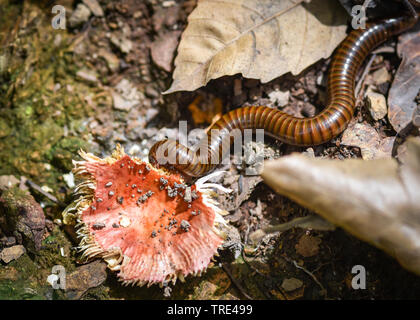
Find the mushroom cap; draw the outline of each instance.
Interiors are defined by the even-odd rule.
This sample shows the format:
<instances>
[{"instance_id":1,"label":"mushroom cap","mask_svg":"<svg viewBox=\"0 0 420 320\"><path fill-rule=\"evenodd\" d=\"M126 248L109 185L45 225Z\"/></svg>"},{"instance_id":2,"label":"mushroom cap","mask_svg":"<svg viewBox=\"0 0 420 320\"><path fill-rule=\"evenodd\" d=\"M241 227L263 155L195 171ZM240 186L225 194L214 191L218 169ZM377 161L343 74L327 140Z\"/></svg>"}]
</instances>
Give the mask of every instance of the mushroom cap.
<instances>
[{"instance_id":1,"label":"mushroom cap","mask_svg":"<svg viewBox=\"0 0 420 320\"><path fill-rule=\"evenodd\" d=\"M201 274L207 267L223 241L224 220L221 215L223 211L218 208L206 189L199 190L196 185L187 186L179 175L156 169L149 164L125 154L119 145L112 156L102 159L80 151L83 161L74 161L75 167L73 171L82 181L74 191L81 196L63 212L64 221L68 223L74 217L77 221L77 232L81 238L80 247L85 258L103 257L112 271L117 269L119 278L125 284L150 285L154 283L175 282L177 278L182 279L190 274Z\"/></svg>"}]
</instances>

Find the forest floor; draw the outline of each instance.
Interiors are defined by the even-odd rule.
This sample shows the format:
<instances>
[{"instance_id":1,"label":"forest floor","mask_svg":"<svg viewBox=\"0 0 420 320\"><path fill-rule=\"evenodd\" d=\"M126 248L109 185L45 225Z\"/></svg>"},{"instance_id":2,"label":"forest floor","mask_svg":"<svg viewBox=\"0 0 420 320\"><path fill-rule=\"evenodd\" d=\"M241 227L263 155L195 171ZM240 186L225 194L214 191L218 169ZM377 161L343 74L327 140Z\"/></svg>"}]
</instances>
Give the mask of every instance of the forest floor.
<instances>
[{"instance_id":1,"label":"forest floor","mask_svg":"<svg viewBox=\"0 0 420 320\"><path fill-rule=\"evenodd\" d=\"M207 127L211 121L198 111L213 115L221 108L224 112L248 104L276 105L280 98L273 94L276 89L289 93L289 103L284 110L297 116L312 116L321 110L325 100L325 76L330 60L322 60L296 76L286 75L265 84L237 76L221 78L196 91L161 95L170 85L176 46L196 1L123 0L99 1L103 16L91 8L88 14L68 19L69 27L65 30L54 30L51 25L53 2L0 0L0 14L3 22L0 27L0 188L9 197L2 196L2 210L13 210L12 201L30 210L38 210L39 203L46 218L46 230L38 250L26 246L20 257L7 263L0 261L0 299L278 299L401 299L420 298L420 278L405 270L391 257L338 228L333 231L319 231L306 228L294 228L266 237L257 247L248 239L252 232L268 225L283 223L314 213L279 195L262 182L260 176L246 176L242 165L225 167L228 173L217 182L235 191L231 197L220 195L219 204L230 213L225 218L238 230L238 239L224 250L202 277L188 277L185 283L178 282L169 293L158 287L124 287L118 281L116 274L104 268L104 263L98 260L87 265L80 262L74 230L62 223L62 210L73 200L72 159L80 159L77 153L80 148L102 157L109 155L119 142L129 154L146 159L149 149L155 142L178 132L178 120L187 120L189 130ZM333 159L361 158L359 148L341 146L339 137L324 145L312 148L299 148L286 145L267 137L265 142L267 151L274 159L297 151ZM67 290L54 290L46 280L54 265L64 265L72 285ZM382 54L374 61L371 73L382 68L392 75L400 61L395 53L395 41L387 43L394 51ZM355 118L369 123L386 137L393 129L386 120L374 121L359 100ZM352 289L352 267L360 264L367 269L367 289L359 290ZM0 228L0 250L16 246L22 242L20 235ZM67 17L71 17L76 4L71 0L64 0L59 3L68 8ZM27 201L21 190L28 190L35 200L25 205L18 203ZM188 135L189 143L197 142L197 135ZM382 87L385 93L389 87L389 82Z\"/></svg>"}]
</instances>

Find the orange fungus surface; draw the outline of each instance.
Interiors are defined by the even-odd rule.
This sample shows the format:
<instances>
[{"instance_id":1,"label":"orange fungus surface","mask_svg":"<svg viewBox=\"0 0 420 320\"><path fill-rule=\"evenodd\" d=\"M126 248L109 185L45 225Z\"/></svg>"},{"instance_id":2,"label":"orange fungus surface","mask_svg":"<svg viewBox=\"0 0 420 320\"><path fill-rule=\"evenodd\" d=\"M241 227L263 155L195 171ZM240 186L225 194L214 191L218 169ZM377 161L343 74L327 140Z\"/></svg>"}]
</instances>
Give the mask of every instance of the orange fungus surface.
<instances>
[{"instance_id":1,"label":"orange fungus surface","mask_svg":"<svg viewBox=\"0 0 420 320\"><path fill-rule=\"evenodd\" d=\"M126 283L153 284L184 277L190 274L198 274L206 269L223 240L215 231L214 225L216 214L214 208L206 203L204 194L198 190L195 185L188 187L179 176L155 169L146 163L123 154L114 161L98 161L92 159L82 162L83 176L95 185L89 204L81 210L78 219L84 227L85 236L95 245L97 255L98 249L103 257L108 252L121 252L121 261L118 267L120 279Z\"/></svg>"}]
</instances>

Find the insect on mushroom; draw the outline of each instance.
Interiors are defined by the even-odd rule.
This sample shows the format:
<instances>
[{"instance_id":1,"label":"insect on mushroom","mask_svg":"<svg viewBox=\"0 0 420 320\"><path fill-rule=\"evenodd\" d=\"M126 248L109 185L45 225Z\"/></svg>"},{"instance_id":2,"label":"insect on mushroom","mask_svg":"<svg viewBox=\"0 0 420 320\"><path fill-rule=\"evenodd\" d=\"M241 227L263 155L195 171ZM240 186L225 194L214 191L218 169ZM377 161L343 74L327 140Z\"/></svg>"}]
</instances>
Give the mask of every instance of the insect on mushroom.
<instances>
[{"instance_id":1,"label":"insect on mushroom","mask_svg":"<svg viewBox=\"0 0 420 320\"><path fill-rule=\"evenodd\" d=\"M155 283L160 284L171 281L175 283L178 278L182 280L188 275L200 275L207 267L224 239L226 224L222 216L223 212L212 198L212 189L206 187L205 179L199 180L190 187L196 196L190 202L186 202L180 194L172 191L185 189L185 183L179 174L172 174L161 169L157 169L140 160L126 155L122 147L118 146L111 156L103 159L88 153L79 152L84 161L74 161L74 175L83 181L74 189L79 198L66 208L63 214L65 223L77 222L77 233L81 240L79 246L85 258L101 257L106 261L110 269L118 272L119 279L125 284L151 285ZM137 187L145 191L131 196ZM160 188L164 184L172 189ZM220 187L224 192L229 190Z\"/></svg>"}]
</instances>

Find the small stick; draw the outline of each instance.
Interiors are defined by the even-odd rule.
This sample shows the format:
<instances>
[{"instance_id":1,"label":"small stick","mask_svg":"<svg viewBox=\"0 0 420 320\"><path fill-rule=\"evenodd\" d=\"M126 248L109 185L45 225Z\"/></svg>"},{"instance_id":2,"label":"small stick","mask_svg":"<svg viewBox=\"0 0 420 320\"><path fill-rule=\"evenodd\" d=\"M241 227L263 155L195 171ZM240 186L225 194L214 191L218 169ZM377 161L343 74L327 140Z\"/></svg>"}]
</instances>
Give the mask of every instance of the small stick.
<instances>
[{"instance_id":1,"label":"small stick","mask_svg":"<svg viewBox=\"0 0 420 320\"><path fill-rule=\"evenodd\" d=\"M238 289L243 296L250 300L253 300L253 298L248 295L245 291L244 289L240 284L233 276L226 266L222 263L221 265L223 270L224 270L232 282Z\"/></svg>"},{"instance_id":2,"label":"small stick","mask_svg":"<svg viewBox=\"0 0 420 320\"><path fill-rule=\"evenodd\" d=\"M366 77L369 72L374 59L375 59L376 55L377 54L373 54L369 60L357 84L355 91L356 102L355 105L357 105L360 100L360 93L361 89L364 84Z\"/></svg>"},{"instance_id":3,"label":"small stick","mask_svg":"<svg viewBox=\"0 0 420 320\"><path fill-rule=\"evenodd\" d=\"M389 46L383 46L385 47L381 47L373 51L372 54L389 53L394 53L395 51L395 49L393 47Z\"/></svg>"},{"instance_id":4,"label":"small stick","mask_svg":"<svg viewBox=\"0 0 420 320\"><path fill-rule=\"evenodd\" d=\"M326 290L323 286L318 280L313 273L308 270L307 269L303 267L298 265L296 261L284 256L280 256L283 258L287 261L291 263L297 268L302 270L310 276L317 284L321 289L323 293L323 295L326 295L327 291Z\"/></svg>"},{"instance_id":5,"label":"small stick","mask_svg":"<svg viewBox=\"0 0 420 320\"><path fill-rule=\"evenodd\" d=\"M59 202L57 198L48 192L44 191L41 187L30 180L28 180L30 179L26 180L26 184L31 188L35 190L43 195L47 198L55 203L59 204Z\"/></svg>"},{"instance_id":6,"label":"small stick","mask_svg":"<svg viewBox=\"0 0 420 320\"><path fill-rule=\"evenodd\" d=\"M259 275L264 278L268 277L268 278L272 280L273 279L270 275L266 275L262 273L256 268L250 264L247 260L245 256L244 250L242 250L242 257L244 261L248 268L249 268L254 271ZM258 286L260 290L264 295L267 299L270 299L270 297L266 292L266 291L262 289L260 285L257 282L257 286Z\"/></svg>"}]
</instances>

